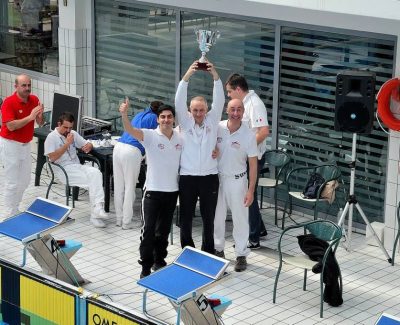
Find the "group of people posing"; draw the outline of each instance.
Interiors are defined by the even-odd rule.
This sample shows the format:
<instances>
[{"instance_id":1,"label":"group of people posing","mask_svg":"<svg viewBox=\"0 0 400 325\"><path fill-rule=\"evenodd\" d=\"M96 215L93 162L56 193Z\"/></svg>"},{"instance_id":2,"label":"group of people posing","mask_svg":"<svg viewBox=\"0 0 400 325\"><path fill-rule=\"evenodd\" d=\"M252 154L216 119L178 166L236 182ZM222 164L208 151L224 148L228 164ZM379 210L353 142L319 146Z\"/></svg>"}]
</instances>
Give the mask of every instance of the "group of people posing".
<instances>
[{"instance_id":1,"label":"group of people posing","mask_svg":"<svg viewBox=\"0 0 400 325\"><path fill-rule=\"evenodd\" d=\"M244 271L247 266L246 258L250 250L260 248L260 237L267 234L259 209L257 198L258 173L264 164L263 155L266 149L266 141L269 131L266 108L261 100L248 86L245 77L233 73L224 84L230 100L226 108L228 119L220 122L225 103L224 86L213 64L208 61L207 69L214 81L212 105L210 111L205 97L197 96L192 98L187 108L187 94L190 77L198 71L198 63L196 60L188 69L178 86L175 98L175 108L157 101L152 102L149 108L138 114L130 121L128 117L129 100L125 99L119 108L125 131L113 149L114 198L117 226L131 230L136 184L144 156L147 166L146 181L143 189L141 242L139 263L142 268L141 277L149 275L152 271L166 266L168 239L174 211L179 197L179 221L181 246L195 246L192 235L192 224L198 199L203 225L201 250L224 258L225 234L225 223L228 207L232 213L236 260L235 271ZM15 82L16 92L5 100L2 107L3 124L0 135L0 149L5 171L5 205L8 215L16 214L24 191L30 181L30 146L25 145L32 141L34 122L43 125L43 108L36 96L30 94L31 86L29 76L19 75ZM70 185L88 188L91 208L91 222L96 227L105 227L104 219L109 215L103 210L104 196L101 172L95 167L80 164L76 149L88 152L94 147L73 130L74 116L65 111L59 118L58 125L48 136L45 142L45 154L49 160L62 166L68 175ZM55 172L60 180L66 176L55 168Z\"/></svg>"},{"instance_id":2,"label":"group of people posing","mask_svg":"<svg viewBox=\"0 0 400 325\"><path fill-rule=\"evenodd\" d=\"M220 122L225 103L224 86L213 64L208 61L207 69L214 81L212 105L210 111L205 97L195 95L187 108L187 95L190 76L198 71L198 62L194 61L184 75L178 86L175 98L175 108L158 102L153 102L150 108L135 116L131 122L128 117L129 99L125 100L119 107L125 131L115 148L113 160L114 164L115 200L117 225L128 230L132 221L135 181L139 173L141 160L146 156L147 172L143 195L142 210L143 225L141 232L140 255L139 263L142 267L141 277L149 275L152 269L156 270L166 265L165 259L167 255L168 237L176 204L179 196L179 221L181 246L195 246L192 235L192 224L198 199L203 226L201 250L224 258L225 234L225 222L228 208L232 211L233 231L236 259L235 270L239 272L245 270L247 266L246 258L251 249L260 248L260 236L266 236L266 231L259 209L256 192L259 169L264 165L263 156L266 149L266 141L269 131L266 108L254 91L248 89L248 84L243 76L236 74L230 76L225 85L229 99L226 110L229 119ZM149 121L150 113L156 115L157 129Z\"/></svg>"}]
</instances>

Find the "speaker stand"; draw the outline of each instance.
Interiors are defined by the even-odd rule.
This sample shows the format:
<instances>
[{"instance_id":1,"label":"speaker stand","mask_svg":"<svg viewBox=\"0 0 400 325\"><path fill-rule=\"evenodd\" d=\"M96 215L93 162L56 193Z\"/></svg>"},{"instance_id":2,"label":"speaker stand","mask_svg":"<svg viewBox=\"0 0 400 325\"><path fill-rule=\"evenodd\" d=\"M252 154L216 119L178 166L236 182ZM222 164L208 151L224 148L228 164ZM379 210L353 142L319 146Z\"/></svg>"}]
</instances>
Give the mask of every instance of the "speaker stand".
<instances>
[{"instance_id":1,"label":"speaker stand","mask_svg":"<svg viewBox=\"0 0 400 325\"><path fill-rule=\"evenodd\" d=\"M354 206L355 206L363 219L365 223L373 235L376 241L386 257L388 262L391 264L392 260L371 225L357 200L357 199L354 193L355 176L356 156L356 146L357 134L353 132L352 153L352 160L350 164L351 171L350 178L350 191L348 199L338 222L338 225L344 228L343 226L346 215L348 214L348 234L346 238L348 243L346 249L351 252L351 236L352 230L353 212ZM343 229L343 230L345 234L345 230Z\"/></svg>"}]
</instances>

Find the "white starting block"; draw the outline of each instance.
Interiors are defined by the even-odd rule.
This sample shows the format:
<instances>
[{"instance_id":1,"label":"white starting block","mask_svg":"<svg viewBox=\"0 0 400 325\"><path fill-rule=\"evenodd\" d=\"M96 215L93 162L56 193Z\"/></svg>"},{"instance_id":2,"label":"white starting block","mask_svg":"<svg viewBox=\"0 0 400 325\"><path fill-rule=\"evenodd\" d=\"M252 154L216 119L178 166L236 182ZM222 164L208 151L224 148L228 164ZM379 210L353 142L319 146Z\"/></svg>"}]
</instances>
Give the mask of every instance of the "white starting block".
<instances>
[{"instance_id":1,"label":"white starting block","mask_svg":"<svg viewBox=\"0 0 400 325\"><path fill-rule=\"evenodd\" d=\"M181 253L173 263L136 282L140 285L146 288L143 294L143 313L150 319L160 324L168 324L162 320L147 313L147 294L149 290L153 291L166 297L171 301L177 312L176 324L180 325L181 317L185 324L208 325L217 325L222 324L218 316L214 315L218 312L211 307L206 297L200 293L223 277L229 261L190 247L185 247ZM222 313L231 302L226 299L223 304L221 300L220 314Z\"/></svg>"}]
</instances>

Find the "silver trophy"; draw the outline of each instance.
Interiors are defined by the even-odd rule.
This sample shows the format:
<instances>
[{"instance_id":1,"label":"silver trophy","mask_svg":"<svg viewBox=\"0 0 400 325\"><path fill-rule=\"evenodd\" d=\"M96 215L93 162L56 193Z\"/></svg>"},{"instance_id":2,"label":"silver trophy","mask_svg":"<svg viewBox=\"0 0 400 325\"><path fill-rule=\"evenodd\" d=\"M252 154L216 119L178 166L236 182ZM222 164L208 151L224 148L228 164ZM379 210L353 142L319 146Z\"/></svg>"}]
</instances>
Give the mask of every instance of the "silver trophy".
<instances>
[{"instance_id":1,"label":"silver trophy","mask_svg":"<svg viewBox=\"0 0 400 325\"><path fill-rule=\"evenodd\" d=\"M198 29L195 32L199 46L200 51L202 52L202 56L199 60L198 67L199 70L207 70L207 65L206 54L210 49L216 42L216 41L220 36L220 32L218 31L214 31Z\"/></svg>"}]
</instances>

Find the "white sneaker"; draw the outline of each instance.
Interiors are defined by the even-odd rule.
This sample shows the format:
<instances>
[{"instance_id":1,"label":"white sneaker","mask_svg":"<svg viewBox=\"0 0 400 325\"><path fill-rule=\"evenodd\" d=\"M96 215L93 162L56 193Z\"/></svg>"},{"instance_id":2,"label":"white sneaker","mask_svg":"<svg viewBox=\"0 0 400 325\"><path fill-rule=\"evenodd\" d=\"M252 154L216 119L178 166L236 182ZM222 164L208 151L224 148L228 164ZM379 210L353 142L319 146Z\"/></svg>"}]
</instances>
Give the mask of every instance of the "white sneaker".
<instances>
[{"instance_id":1,"label":"white sneaker","mask_svg":"<svg viewBox=\"0 0 400 325\"><path fill-rule=\"evenodd\" d=\"M94 227L99 228L105 228L106 226L106 224L101 219L95 218L91 218L90 220Z\"/></svg>"},{"instance_id":2,"label":"white sneaker","mask_svg":"<svg viewBox=\"0 0 400 325\"><path fill-rule=\"evenodd\" d=\"M109 214L105 212L104 208L103 208L102 204L98 204L93 208L93 212L92 214L93 218L107 219L109 216Z\"/></svg>"},{"instance_id":3,"label":"white sneaker","mask_svg":"<svg viewBox=\"0 0 400 325\"><path fill-rule=\"evenodd\" d=\"M133 223L131 222L130 222L126 224L122 224L122 229L124 230L133 229L134 227Z\"/></svg>"},{"instance_id":4,"label":"white sneaker","mask_svg":"<svg viewBox=\"0 0 400 325\"><path fill-rule=\"evenodd\" d=\"M122 220L117 220L116 222L116 226L119 227L123 226L122 225Z\"/></svg>"}]
</instances>

